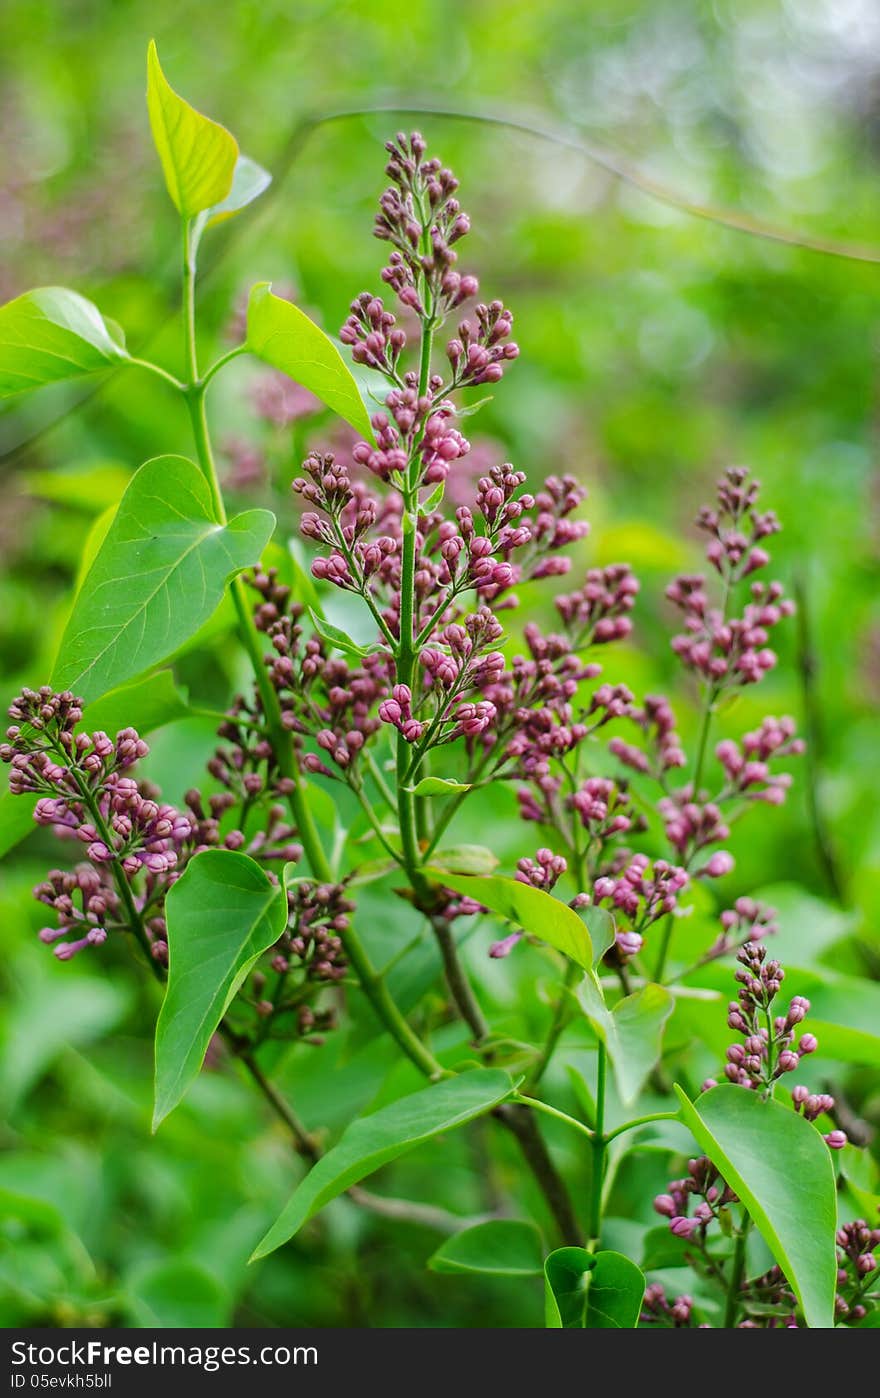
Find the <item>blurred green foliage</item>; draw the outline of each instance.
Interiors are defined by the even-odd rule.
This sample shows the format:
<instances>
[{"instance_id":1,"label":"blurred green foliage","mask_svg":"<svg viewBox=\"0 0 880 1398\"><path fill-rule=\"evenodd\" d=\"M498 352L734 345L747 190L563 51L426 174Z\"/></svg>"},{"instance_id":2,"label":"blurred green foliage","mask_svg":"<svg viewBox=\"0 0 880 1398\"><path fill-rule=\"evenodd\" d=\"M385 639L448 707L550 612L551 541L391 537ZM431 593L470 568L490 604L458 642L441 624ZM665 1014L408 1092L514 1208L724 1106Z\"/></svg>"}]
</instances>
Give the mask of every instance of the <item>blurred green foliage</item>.
<instances>
[{"instance_id":1,"label":"blurred green foliage","mask_svg":"<svg viewBox=\"0 0 880 1398\"><path fill-rule=\"evenodd\" d=\"M7 0L0 17L0 105L4 124L1 298L47 283L75 286L127 328L130 347L177 369L177 233L150 143L143 93L146 39L156 36L168 76L276 176L262 203L217 233L207 256L201 304L206 347L219 351L239 296L256 279L294 286L300 302L334 333L354 293L377 284L383 253L369 235L386 134L407 117L374 113L308 126L336 110L419 104L497 112L578 134L702 204L728 204L793 230L880 246L877 198L880 16L869 0L621 0L552 0L541 6L486 0L230 4ZM679 213L622 184L574 151L506 128L422 115L417 122L458 174L474 231L467 251L485 290L513 306L522 359L468 432L531 475L570 469L589 484L592 531L579 563L629 560L644 582L635 635L607 675L640 691L672 688L687 739L694 723L668 647L671 619L661 593L670 572L699 563L691 520L721 465L750 464L785 526L773 549L778 575L801 592L801 623L785 629L779 669L729 717L739 730L769 713L793 713L811 732L815 795L829 834L837 887L819 853L803 769L784 813L764 809L730 843L738 865L724 896L764 889L781 912L780 954L805 969L880 976L879 623L874 304L879 267L760 240ZM151 1139L151 1034L159 991L113 946L61 968L33 936L41 920L29 889L60 854L41 831L4 862L0 914L3 988L0 1321L14 1323L460 1325L536 1325L542 1309L539 1281L448 1276L424 1270L438 1235L416 1225L378 1220L341 1199L285 1250L250 1270L244 1262L298 1175L284 1136L233 1073L210 1072ZM5 498L0 523L0 654L3 698L46 677L89 532L145 457L190 449L185 417L157 383L129 374L87 388L62 386L0 416ZM355 1111L416 1086L414 1072L363 1024L319 1049L298 1045L277 1066L304 1119L337 1132ZM473 1216L503 1197L544 1218L510 1144L480 1123L389 1170L392 1192ZM272 478L242 495L242 505L274 504L288 533L296 517L287 487L304 446L333 424L313 419L284 435L256 418L245 364L213 403L220 442L244 441L268 456ZM502 963L487 960L488 932L477 926L465 950L499 1023L522 1040L541 1034L554 963L533 947ZM635 1255L685 1133L673 1126L652 1151L629 1157L611 1185L608 1243ZM211 720L198 718L156 732L148 772L173 800L197 780L213 741ZM464 807L454 838L490 843L507 870L529 848L508 788ZM196 706L218 709L244 673L236 650L206 639L176 667ZM378 959L387 960L412 934L406 906L381 882L361 890L361 922ZM815 1070L869 1123L880 1120L878 1072L825 1059ZM554 1152L577 1190L589 1167L571 1136L548 1130ZM428 948L405 964L411 982L436 983L438 968ZM868 1163L848 1149L846 1168L863 1194L878 1190ZM589 1073L591 1043L574 1032L563 1063ZM563 1106L576 1100L561 1058L550 1085ZM714 1065L711 1056L687 1066L691 1087ZM549 607L538 589L527 606Z\"/></svg>"}]
</instances>

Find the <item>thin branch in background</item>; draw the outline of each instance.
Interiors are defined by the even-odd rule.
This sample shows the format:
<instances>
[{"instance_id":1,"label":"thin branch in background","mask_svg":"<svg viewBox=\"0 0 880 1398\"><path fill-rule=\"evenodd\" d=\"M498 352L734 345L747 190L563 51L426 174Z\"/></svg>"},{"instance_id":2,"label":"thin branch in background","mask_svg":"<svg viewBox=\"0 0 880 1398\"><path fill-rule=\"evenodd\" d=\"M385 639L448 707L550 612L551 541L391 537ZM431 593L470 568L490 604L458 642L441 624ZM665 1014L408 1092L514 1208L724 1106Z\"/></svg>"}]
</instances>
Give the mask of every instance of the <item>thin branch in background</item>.
<instances>
[{"instance_id":1,"label":"thin branch in background","mask_svg":"<svg viewBox=\"0 0 880 1398\"><path fill-rule=\"evenodd\" d=\"M585 140L579 135L552 129L536 122L488 109L456 109L418 99L391 97L385 102L370 106L346 108L322 114L307 114L297 120L274 163L273 181L261 205L264 210L280 193L285 180L314 133L326 125L378 115L425 116L484 125L515 131L540 141L571 149L618 181L679 212L746 235L845 260L880 265L880 248L821 237L786 229L730 208L700 204L688 199L619 156ZM18 454L41 439L58 423L100 394L108 380L104 380L79 400L0 455L0 462L16 458ZM249 225L247 219L233 219L215 240L215 252L204 259L203 283L217 270ZM172 318L170 313L165 325L148 334L136 349L142 354L159 336Z\"/></svg>"},{"instance_id":2,"label":"thin branch in background","mask_svg":"<svg viewBox=\"0 0 880 1398\"><path fill-rule=\"evenodd\" d=\"M794 577L794 592L797 603L797 666L800 679L807 750L804 755L808 812L819 861L829 890L837 901L844 902L844 888L821 798L821 776L825 750L824 728L818 681L818 657L813 641L810 609L806 578L801 570Z\"/></svg>"}]
</instances>

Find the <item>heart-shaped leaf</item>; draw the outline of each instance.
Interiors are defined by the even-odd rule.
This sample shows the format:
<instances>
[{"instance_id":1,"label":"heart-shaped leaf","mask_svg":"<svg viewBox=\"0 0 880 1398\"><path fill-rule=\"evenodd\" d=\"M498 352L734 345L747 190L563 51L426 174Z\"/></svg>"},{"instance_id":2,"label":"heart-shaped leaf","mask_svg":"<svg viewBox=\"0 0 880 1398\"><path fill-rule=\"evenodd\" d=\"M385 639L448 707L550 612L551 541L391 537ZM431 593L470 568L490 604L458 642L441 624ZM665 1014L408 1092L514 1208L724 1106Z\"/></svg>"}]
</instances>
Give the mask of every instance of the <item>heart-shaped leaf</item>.
<instances>
[{"instance_id":1,"label":"heart-shaped leaf","mask_svg":"<svg viewBox=\"0 0 880 1398\"><path fill-rule=\"evenodd\" d=\"M281 936L287 921L287 899L283 887L274 883L250 857L229 850L208 850L196 856L169 892L166 902L169 956L168 986L156 1028L154 1130L177 1104L199 1073L208 1045L232 999L257 958Z\"/></svg>"},{"instance_id":2,"label":"heart-shaped leaf","mask_svg":"<svg viewBox=\"0 0 880 1398\"><path fill-rule=\"evenodd\" d=\"M429 1270L442 1273L482 1273L496 1276L519 1277L539 1276L542 1272L543 1246L540 1231L532 1224L521 1220L488 1220L462 1230L443 1242L427 1263Z\"/></svg>"},{"instance_id":3,"label":"heart-shaped leaf","mask_svg":"<svg viewBox=\"0 0 880 1398\"><path fill-rule=\"evenodd\" d=\"M675 1006L674 996L664 987L652 983L621 999L609 1010L604 1001L596 976L587 974L578 988L578 998L582 1009L606 1047L612 1064L618 1093L624 1105L628 1106L636 1099L646 1078L660 1058L665 1025Z\"/></svg>"},{"instance_id":4,"label":"heart-shaped leaf","mask_svg":"<svg viewBox=\"0 0 880 1398\"><path fill-rule=\"evenodd\" d=\"M128 360L124 346L115 339L97 307L77 293L62 287L42 287L26 293L0 307L0 400L52 383L88 375Z\"/></svg>"},{"instance_id":5,"label":"heart-shaped leaf","mask_svg":"<svg viewBox=\"0 0 880 1398\"><path fill-rule=\"evenodd\" d=\"M593 965L593 949L588 926L596 919L609 917L602 909L586 908L584 919L560 900L533 886L501 876L479 876L451 874L437 867L426 871L445 885L471 898L530 934L542 939L588 971Z\"/></svg>"},{"instance_id":6,"label":"heart-shaped leaf","mask_svg":"<svg viewBox=\"0 0 880 1398\"><path fill-rule=\"evenodd\" d=\"M835 1232L837 1223L835 1179L830 1153L817 1129L791 1109L738 1086L722 1085L705 1092L693 1104L678 1086L682 1119L732 1189L737 1193L798 1297L808 1327L827 1328L833 1325L836 1268Z\"/></svg>"},{"instance_id":7,"label":"heart-shaped leaf","mask_svg":"<svg viewBox=\"0 0 880 1398\"><path fill-rule=\"evenodd\" d=\"M221 125L201 114L175 92L165 77L160 64L155 42L151 41L148 48L147 67L147 102L151 129L170 197L183 218L188 219L224 203L230 195L239 154L236 139Z\"/></svg>"},{"instance_id":8,"label":"heart-shaped leaf","mask_svg":"<svg viewBox=\"0 0 880 1398\"><path fill-rule=\"evenodd\" d=\"M547 1328L637 1328L645 1287L645 1279L640 1269L622 1254L611 1251L592 1253L581 1247L563 1247L550 1254L544 1263L545 1285L545 1319Z\"/></svg>"},{"instance_id":9,"label":"heart-shaped leaf","mask_svg":"<svg viewBox=\"0 0 880 1398\"><path fill-rule=\"evenodd\" d=\"M515 1085L507 1073L496 1069L476 1069L439 1082L385 1106L372 1115L358 1119L349 1126L337 1144L318 1161L292 1195L282 1213L256 1248L252 1260L263 1257L290 1239L310 1219L332 1199L382 1165L440 1133L455 1128L491 1110L511 1094Z\"/></svg>"},{"instance_id":10,"label":"heart-shaped leaf","mask_svg":"<svg viewBox=\"0 0 880 1398\"><path fill-rule=\"evenodd\" d=\"M258 357L284 373L309 390L369 441L373 441L371 423L354 379L334 342L302 311L292 303L272 294L269 283L259 283L252 288L248 305L247 346Z\"/></svg>"},{"instance_id":11,"label":"heart-shaped leaf","mask_svg":"<svg viewBox=\"0 0 880 1398\"><path fill-rule=\"evenodd\" d=\"M208 481L193 463L175 455L150 460L136 472L120 503L116 515L79 592L63 638L53 681L57 688L69 688L89 702L168 657L210 617L222 599L227 580L247 566L256 563L274 528L274 516L266 510L247 511L223 525L215 520Z\"/></svg>"}]
</instances>

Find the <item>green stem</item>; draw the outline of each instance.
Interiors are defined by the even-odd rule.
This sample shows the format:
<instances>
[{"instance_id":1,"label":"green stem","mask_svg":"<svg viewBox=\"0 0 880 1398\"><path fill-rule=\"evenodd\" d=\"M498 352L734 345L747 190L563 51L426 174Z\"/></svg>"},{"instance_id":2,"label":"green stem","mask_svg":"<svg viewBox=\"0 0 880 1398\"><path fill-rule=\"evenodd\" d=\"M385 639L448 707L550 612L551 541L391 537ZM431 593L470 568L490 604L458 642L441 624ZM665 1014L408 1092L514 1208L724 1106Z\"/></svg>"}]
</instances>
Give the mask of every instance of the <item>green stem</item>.
<instances>
[{"instance_id":1,"label":"green stem","mask_svg":"<svg viewBox=\"0 0 880 1398\"><path fill-rule=\"evenodd\" d=\"M717 696L717 691L714 686L709 689L703 713L693 777L693 799L698 801L700 785L702 778L710 729L715 710L715 703Z\"/></svg>"},{"instance_id":2,"label":"green stem","mask_svg":"<svg viewBox=\"0 0 880 1398\"><path fill-rule=\"evenodd\" d=\"M533 1110L563 1122L578 1133L587 1137L595 1149L595 1133L583 1123L566 1113L537 1098L516 1093L512 1100Z\"/></svg>"},{"instance_id":3,"label":"green stem","mask_svg":"<svg viewBox=\"0 0 880 1398\"><path fill-rule=\"evenodd\" d=\"M583 973L576 963L569 960L563 982L564 990L557 1001L545 1043L540 1055L527 1081L526 1091L531 1092L535 1090L548 1067L555 1051L560 1037L568 1021L570 1013L570 1001L568 993Z\"/></svg>"},{"instance_id":4,"label":"green stem","mask_svg":"<svg viewBox=\"0 0 880 1398\"><path fill-rule=\"evenodd\" d=\"M401 856L394 848L384 834L378 817L361 786L351 781L350 788L357 798L365 814L376 837L393 860L400 866L403 862Z\"/></svg>"},{"instance_id":5,"label":"green stem","mask_svg":"<svg viewBox=\"0 0 880 1398\"><path fill-rule=\"evenodd\" d=\"M201 387L206 388L216 374L230 362L236 358L248 352L248 347L243 344L235 347L216 360L205 373L201 381Z\"/></svg>"},{"instance_id":6,"label":"green stem","mask_svg":"<svg viewBox=\"0 0 880 1398\"><path fill-rule=\"evenodd\" d=\"M606 1145L615 1138L629 1131L653 1122L669 1120L674 1121L680 1121L679 1113L672 1112L660 1112L645 1115L629 1121L605 1134L605 1141Z\"/></svg>"},{"instance_id":7,"label":"green stem","mask_svg":"<svg viewBox=\"0 0 880 1398\"><path fill-rule=\"evenodd\" d=\"M732 1263L732 1269L727 1290L723 1328L734 1328L740 1304L742 1282L744 1273L746 1256L746 1242L751 1222L745 1216L742 1227L737 1235Z\"/></svg>"},{"instance_id":8,"label":"green stem","mask_svg":"<svg viewBox=\"0 0 880 1398\"><path fill-rule=\"evenodd\" d=\"M672 933L674 925L674 916L670 913L664 918L659 950L655 966L653 980L662 985L670 947Z\"/></svg>"},{"instance_id":9,"label":"green stem","mask_svg":"<svg viewBox=\"0 0 880 1398\"><path fill-rule=\"evenodd\" d=\"M183 391L184 385L175 376L153 362L136 357L129 357L127 362L129 366L141 368L163 379L179 391Z\"/></svg>"},{"instance_id":10,"label":"green stem","mask_svg":"<svg viewBox=\"0 0 880 1398\"><path fill-rule=\"evenodd\" d=\"M404 531L402 555L400 617L400 635L396 667L398 683L407 686L412 692L415 661L413 640L415 552L415 521L411 519L412 527ZM414 887L425 885L419 873L420 858L413 795L407 788L405 776L411 758L411 746L399 732L397 738L397 804L402 848L407 872ZM405 511L410 509L409 503L405 501Z\"/></svg>"},{"instance_id":11,"label":"green stem","mask_svg":"<svg viewBox=\"0 0 880 1398\"><path fill-rule=\"evenodd\" d=\"M592 1137L592 1175L589 1220L589 1233L591 1246L595 1246L600 1239L602 1208L602 1198L607 1140L604 1131L607 1067L607 1050L601 1041L598 1045L597 1062L596 1103L596 1127Z\"/></svg>"},{"instance_id":12,"label":"green stem","mask_svg":"<svg viewBox=\"0 0 880 1398\"><path fill-rule=\"evenodd\" d=\"M135 902L131 887L115 855L111 863L112 876L121 900L124 906L130 927L157 979L164 982L165 976L163 969L153 956L151 944L143 924L143 920ZM70 766L69 770L73 776L84 804L87 808L100 838L110 851L115 850L113 837L104 819L98 802L87 783L74 768ZM62 751L62 755L66 761L70 756Z\"/></svg>"}]
</instances>

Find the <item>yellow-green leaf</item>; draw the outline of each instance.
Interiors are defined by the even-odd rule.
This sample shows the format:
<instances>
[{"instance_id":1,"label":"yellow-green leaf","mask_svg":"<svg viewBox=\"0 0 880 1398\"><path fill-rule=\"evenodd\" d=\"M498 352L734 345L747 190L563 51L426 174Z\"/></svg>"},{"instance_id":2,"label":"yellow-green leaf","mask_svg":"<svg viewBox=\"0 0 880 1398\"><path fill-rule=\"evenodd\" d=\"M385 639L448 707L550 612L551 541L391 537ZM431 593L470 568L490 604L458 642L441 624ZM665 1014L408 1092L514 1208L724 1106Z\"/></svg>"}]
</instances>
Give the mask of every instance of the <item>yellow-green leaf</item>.
<instances>
[{"instance_id":1,"label":"yellow-green leaf","mask_svg":"<svg viewBox=\"0 0 880 1398\"><path fill-rule=\"evenodd\" d=\"M224 127L200 113L174 91L165 77L160 64L155 42L151 41L148 49L147 68L147 103L153 138L161 163L169 195L183 218L189 219L224 202L231 193L239 152L236 140Z\"/></svg>"}]
</instances>

